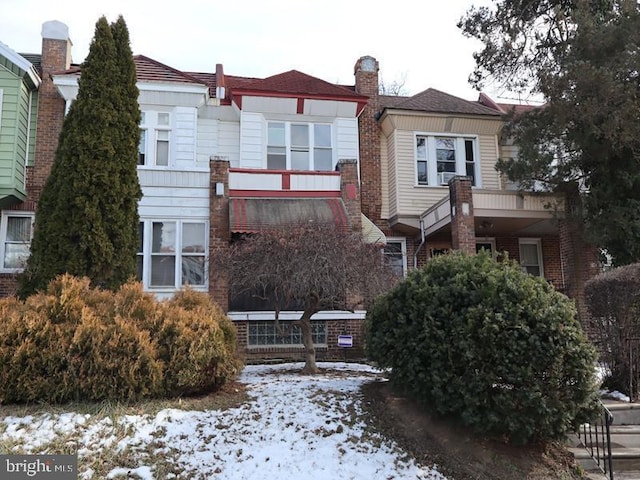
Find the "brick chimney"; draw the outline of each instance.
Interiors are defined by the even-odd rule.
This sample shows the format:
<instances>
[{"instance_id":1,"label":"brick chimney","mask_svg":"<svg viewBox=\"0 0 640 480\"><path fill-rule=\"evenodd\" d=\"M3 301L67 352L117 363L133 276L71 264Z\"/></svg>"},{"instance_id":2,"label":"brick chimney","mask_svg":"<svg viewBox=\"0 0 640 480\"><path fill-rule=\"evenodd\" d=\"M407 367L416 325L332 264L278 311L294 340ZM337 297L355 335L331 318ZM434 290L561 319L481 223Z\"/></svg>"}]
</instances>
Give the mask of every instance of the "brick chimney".
<instances>
[{"instance_id":1,"label":"brick chimney","mask_svg":"<svg viewBox=\"0 0 640 480\"><path fill-rule=\"evenodd\" d=\"M29 199L37 202L54 160L55 153L65 114L65 100L59 95L51 77L51 73L67 70L71 64L71 49L72 43L69 37L68 26L56 20L45 22L42 27L41 77L42 81L38 94L38 106L35 157L34 166L30 168L28 180L28 191Z\"/></svg>"},{"instance_id":2,"label":"brick chimney","mask_svg":"<svg viewBox=\"0 0 640 480\"><path fill-rule=\"evenodd\" d=\"M376 59L370 56L362 56L356 63L354 68L355 82L355 90L357 94L369 96L369 100L359 119L359 144L362 212L370 219L375 222L379 222L381 215L382 198L381 189L380 152L380 131L376 117L379 110L379 99L378 95L379 83L378 73L379 65Z\"/></svg>"}]
</instances>

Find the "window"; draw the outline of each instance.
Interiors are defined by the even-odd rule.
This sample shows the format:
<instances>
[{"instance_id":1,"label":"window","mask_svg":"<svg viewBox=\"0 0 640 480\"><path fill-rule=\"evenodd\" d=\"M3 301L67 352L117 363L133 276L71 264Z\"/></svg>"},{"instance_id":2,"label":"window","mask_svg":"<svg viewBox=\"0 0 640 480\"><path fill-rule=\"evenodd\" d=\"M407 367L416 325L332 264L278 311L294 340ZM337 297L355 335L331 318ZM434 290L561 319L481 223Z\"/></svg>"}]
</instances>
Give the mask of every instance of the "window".
<instances>
[{"instance_id":1,"label":"window","mask_svg":"<svg viewBox=\"0 0 640 480\"><path fill-rule=\"evenodd\" d=\"M387 242L383 250L387 263L395 275L402 278L406 275L407 268L406 253L406 243L405 239L395 239L387 236Z\"/></svg>"},{"instance_id":2,"label":"window","mask_svg":"<svg viewBox=\"0 0 640 480\"><path fill-rule=\"evenodd\" d=\"M332 171L335 165L333 157L332 138L332 129L330 124L318 124L283 122L267 122L267 169L284 170L288 169L295 170Z\"/></svg>"},{"instance_id":3,"label":"window","mask_svg":"<svg viewBox=\"0 0 640 480\"><path fill-rule=\"evenodd\" d=\"M542 257L541 243L540 239L521 239L519 241L519 245L520 263L523 271L535 276L544 276Z\"/></svg>"},{"instance_id":4,"label":"window","mask_svg":"<svg viewBox=\"0 0 640 480\"><path fill-rule=\"evenodd\" d=\"M142 113L140 129L141 137L140 137L138 165L145 166L156 166L165 167L169 166L170 160L171 120L170 113L148 111Z\"/></svg>"},{"instance_id":5,"label":"window","mask_svg":"<svg viewBox=\"0 0 640 480\"><path fill-rule=\"evenodd\" d=\"M256 322L250 322L248 326L248 346L302 346L302 335L299 327L293 327L287 336L279 336L274 321L258 321ZM312 321L312 337L314 345L327 345L327 326L325 321ZM281 327L285 332L289 327L290 321L279 321Z\"/></svg>"},{"instance_id":6,"label":"window","mask_svg":"<svg viewBox=\"0 0 640 480\"><path fill-rule=\"evenodd\" d=\"M491 238L476 238L476 254L483 250L487 251L488 253L493 254L496 252L495 239Z\"/></svg>"},{"instance_id":7,"label":"window","mask_svg":"<svg viewBox=\"0 0 640 480\"><path fill-rule=\"evenodd\" d=\"M145 220L139 224L140 242L137 255L138 279L142 281L145 286L151 289L178 289L186 285L205 287L207 282L206 271L207 227L205 222Z\"/></svg>"},{"instance_id":8,"label":"window","mask_svg":"<svg viewBox=\"0 0 640 480\"><path fill-rule=\"evenodd\" d=\"M0 244L0 258L2 262L1 269L7 271L18 271L23 269L30 254L30 244L33 232L33 228L34 214L30 212L2 212L0 224L0 237L2 241Z\"/></svg>"},{"instance_id":9,"label":"window","mask_svg":"<svg viewBox=\"0 0 640 480\"><path fill-rule=\"evenodd\" d=\"M454 136L442 136L416 135L416 175L417 185L439 186L448 184L449 180L457 175L465 175L471 177L473 186L478 186L477 176L476 147L477 142L475 138L470 138Z\"/></svg>"}]
</instances>

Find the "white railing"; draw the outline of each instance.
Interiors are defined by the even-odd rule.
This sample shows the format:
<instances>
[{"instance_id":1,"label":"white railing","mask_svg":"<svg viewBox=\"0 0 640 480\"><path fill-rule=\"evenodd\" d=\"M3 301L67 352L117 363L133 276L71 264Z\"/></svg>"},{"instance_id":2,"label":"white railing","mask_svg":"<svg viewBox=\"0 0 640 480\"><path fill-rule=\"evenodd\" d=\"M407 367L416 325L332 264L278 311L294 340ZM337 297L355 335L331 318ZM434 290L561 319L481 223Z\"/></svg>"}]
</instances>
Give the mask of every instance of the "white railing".
<instances>
[{"instance_id":1,"label":"white railing","mask_svg":"<svg viewBox=\"0 0 640 480\"><path fill-rule=\"evenodd\" d=\"M239 192L262 192L266 191L297 192L340 192L340 173L334 172L296 171L248 169L232 168L229 171L229 190Z\"/></svg>"}]
</instances>

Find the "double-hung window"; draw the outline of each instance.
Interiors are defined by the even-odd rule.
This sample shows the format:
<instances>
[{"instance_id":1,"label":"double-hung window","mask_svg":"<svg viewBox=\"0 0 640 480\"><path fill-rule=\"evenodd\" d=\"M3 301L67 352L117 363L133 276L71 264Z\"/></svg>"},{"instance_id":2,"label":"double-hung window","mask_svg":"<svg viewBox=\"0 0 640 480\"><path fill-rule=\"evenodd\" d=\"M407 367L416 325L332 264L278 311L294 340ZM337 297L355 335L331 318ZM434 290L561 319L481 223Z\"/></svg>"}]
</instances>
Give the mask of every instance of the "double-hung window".
<instances>
[{"instance_id":1,"label":"double-hung window","mask_svg":"<svg viewBox=\"0 0 640 480\"><path fill-rule=\"evenodd\" d=\"M519 238L519 248L520 262L522 270L534 276L544 276L541 242L540 239L535 239Z\"/></svg>"},{"instance_id":2,"label":"double-hung window","mask_svg":"<svg viewBox=\"0 0 640 480\"><path fill-rule=\"evenodd\" d=\"M33 231L34 214L30 212L2 212L0 223L0 252L1 270L6 271L19 271L23 269L30 254L30 247Z\"/></svg>"},{"instance_id":3,"label":"double-hung window","mask_svg":"<svg viewBox=\"0 0 640 480\"><path fill-rule=\"evenodd\" d=\"M287 122L267 122L267 168L274 170L295 170L330 171L334 169L335 164L333 156L334 152L332 136L332 129L331 124Z\"/></svg>"},{"instance_id":4,"label":"double-hung window","mask_svg":"<svg viewBox=\"0 0 640 480\"><path fill-rule=\"evenodd\" d=\"M436 135L416 135L415 147L416 167L416 175L417 185L436 186L446 185L455 175L464 175L471 178L473 187L478 185L477 139L473 137Z\"/></svg>"},{"instance_id":5,"label":"double-hung window","mask_svg":"<svg viewBox=\"0 0 640 480\"><path fill-rule=\"evenodd\" d=\"M140 241L138 252L138 277L148 289L178 289L186 285L190 285L194 287L203 287L207 285L207 267L206 263L207 241L207 227L205 222L182 220L169 221L159 220L145 220L140 223L139 229Z\"/></svg>"},{"instance_id":6,"label":"double-hung window","mask_svg":"<svg viewBox=\"0 0 640 480\"><path fill-rule=\"evenodd\" d=\"M139 154L138 165L145 166L155 166L164 167L169 166L170 161L171 121L171 114L167 112L143 111L140 129L141 136L139 146Z\"/></svg>"}]
</instances>

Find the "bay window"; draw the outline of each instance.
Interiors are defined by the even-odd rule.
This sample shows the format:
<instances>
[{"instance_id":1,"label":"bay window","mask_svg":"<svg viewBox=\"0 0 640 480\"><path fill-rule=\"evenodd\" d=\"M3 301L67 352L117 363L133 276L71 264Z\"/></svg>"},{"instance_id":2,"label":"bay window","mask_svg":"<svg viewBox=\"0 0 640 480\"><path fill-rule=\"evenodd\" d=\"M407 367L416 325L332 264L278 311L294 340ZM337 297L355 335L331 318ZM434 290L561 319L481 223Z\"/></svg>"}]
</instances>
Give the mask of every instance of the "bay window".
<instances>
[{"instance_id":1,"label":"bay window","mask_svg":"<svg viewBox=\"0 0 640 480\"><path fill-rule=\"evenodd\" d=\"M335 165L333 155L332 129L330 124L322 124L287 122L267 122L267 169L278 170L296 170L329 171L333 170Z\"/></svg>"},{"instance_id":2,"label":"bay window","mask_svg":"<svg viewBox=\"0 0 640 480\"><path fill-rule=\"evenodd\" d=\"M477 148L477 139L473 137L436 135L417 135L415 143L416 147L415 153L416 159L416 175L417 185L434 186L445 186L455 175L467 176L471 178L473 186L479 186L478 175Z\"/></svg>"}]
</instances>

